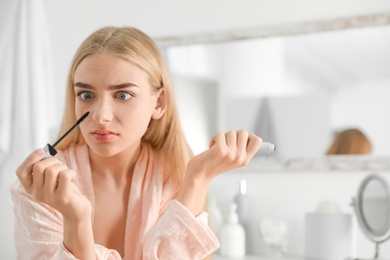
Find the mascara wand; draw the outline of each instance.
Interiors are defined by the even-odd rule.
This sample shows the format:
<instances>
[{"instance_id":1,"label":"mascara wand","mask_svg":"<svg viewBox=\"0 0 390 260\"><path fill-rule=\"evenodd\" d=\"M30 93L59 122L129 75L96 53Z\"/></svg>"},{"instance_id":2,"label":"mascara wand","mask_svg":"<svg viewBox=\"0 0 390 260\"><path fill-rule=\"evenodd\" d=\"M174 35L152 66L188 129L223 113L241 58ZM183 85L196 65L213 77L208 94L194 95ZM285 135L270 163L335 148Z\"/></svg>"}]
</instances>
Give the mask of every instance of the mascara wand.
<instances>
[{"instance_id":1,"label":"mascara wand","mask_svg":"<svg viewBox=\"0 0 390 260\"><path fill-rule=\"evenodd\" d=\"M73 126L64 134L52 145L51 145L48 143L43 149L45 152L44 160L45 159L49 157L54 156L58 153L54 147L57 145L76 127L88 116L90 112L88 111L82 116L81 116Z\"/></svg>"}]
</instances>

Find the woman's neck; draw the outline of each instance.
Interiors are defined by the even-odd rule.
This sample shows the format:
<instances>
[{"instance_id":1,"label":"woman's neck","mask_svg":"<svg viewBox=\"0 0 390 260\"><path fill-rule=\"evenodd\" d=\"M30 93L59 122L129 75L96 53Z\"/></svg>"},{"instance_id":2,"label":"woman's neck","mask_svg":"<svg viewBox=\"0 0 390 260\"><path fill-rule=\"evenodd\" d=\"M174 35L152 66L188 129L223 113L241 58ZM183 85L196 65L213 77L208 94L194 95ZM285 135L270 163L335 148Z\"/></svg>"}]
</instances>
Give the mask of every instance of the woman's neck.
<instances>
[{"instance_id":1,"label":"woman's neck","mask_svg":"<svg viewBox=\"0 0 390 260\"><path fill-rule=\"evenodd\" d=\"M135 164L139 157L141 152L141 145L135 147L131 147L124 151L113 156L109 157L104 157L99 155L95 153L90 149L89 149L91 168L92 174L94 179L109 180L113 181L116 185L120 186L126 183L131 177Z\"/></svg>"}]
</instances>

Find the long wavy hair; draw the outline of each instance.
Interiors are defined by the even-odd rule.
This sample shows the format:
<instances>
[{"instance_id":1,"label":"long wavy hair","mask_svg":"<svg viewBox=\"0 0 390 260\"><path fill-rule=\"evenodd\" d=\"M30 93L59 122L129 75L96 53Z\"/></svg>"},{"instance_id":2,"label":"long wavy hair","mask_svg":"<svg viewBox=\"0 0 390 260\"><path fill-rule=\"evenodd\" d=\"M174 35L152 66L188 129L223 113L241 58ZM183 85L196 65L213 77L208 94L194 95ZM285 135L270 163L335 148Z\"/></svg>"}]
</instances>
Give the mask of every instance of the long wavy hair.
<instances>
[{"instance_id":1,"label":"long wavy hair","mask_svg":"<svg viewBox=\"0 0 390 260\"><path fill-rule=\"evenodd\" d=\"M173 185L174 189L177 191L183 179L186 169L187 162L193 155L193 154L185 138L180 124L177 109L175 104L173 90L171 80L158 48L152 39L147 35L138 29L130 27L104 27L91 34L81 45L73 58L68 76L68 80L66 92L66 100L63 121L60 130L60 135L68 129L77 121L75 112L74 73L80 63L86 56L96 54L108 54L116 56L126 60L135 65L147 73L149 82L155 92L162 88L165 95L165 113L159 120L151 120L148 130L142 138L142 141L150 144L161 156L164 169L164 174L165 180L169 179ZM67 136L58 146L58 150L65 149L71 145L83 144L85 141L79 128L76 129Z\"/></svg>"}]
</instances>

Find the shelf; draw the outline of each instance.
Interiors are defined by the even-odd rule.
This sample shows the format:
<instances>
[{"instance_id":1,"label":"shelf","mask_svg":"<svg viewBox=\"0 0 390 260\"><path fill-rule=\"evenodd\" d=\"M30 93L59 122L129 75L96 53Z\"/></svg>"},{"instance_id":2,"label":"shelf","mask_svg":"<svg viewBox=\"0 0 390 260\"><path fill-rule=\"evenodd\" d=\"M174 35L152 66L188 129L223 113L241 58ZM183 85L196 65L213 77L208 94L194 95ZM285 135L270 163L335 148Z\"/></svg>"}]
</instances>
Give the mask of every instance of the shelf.
<instances>
[{"instance_id":1,"label":"shelf","mask_svg":"<svg viewBox=\"0 0 390 260\"><path fill-rule=\"evenodd\" d=\"M248 255L242 258L234 258L226 257L218 255L213 255L212 260L305 260L305 258L295 257L285 256L281 257L263 256L252 255Z\"/></svg>"}]
</instances>

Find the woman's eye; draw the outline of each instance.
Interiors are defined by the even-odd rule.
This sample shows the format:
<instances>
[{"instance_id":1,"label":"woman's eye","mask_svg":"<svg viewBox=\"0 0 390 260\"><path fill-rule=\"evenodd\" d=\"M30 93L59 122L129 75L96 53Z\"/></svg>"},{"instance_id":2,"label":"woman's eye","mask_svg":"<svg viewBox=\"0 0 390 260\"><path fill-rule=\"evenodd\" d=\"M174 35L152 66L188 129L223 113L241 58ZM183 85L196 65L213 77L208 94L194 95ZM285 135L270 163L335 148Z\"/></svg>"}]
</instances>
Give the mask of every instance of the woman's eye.
<instances>
[{"instance_id":1,"label":"woman's eye","mask_svg":"<svg viewBox=\"0 0 390 260\"><path fill-rule=\"evenodd\" d=\"M82 92L77 95L83 100L89 100L93 98L93 94L89 92Z\"/></svg>"},{"instance_id":2,"label":"woman's eye","mask_svg":"<svg viewBox=\"0 0 390 260\"><path fill-rule=\"evenodd\" d=\"M132 95L126 92L120 92L116 94L116 98L123 100L126 100L131 98L132 96Z\"/></svg>"}]
</instances>

